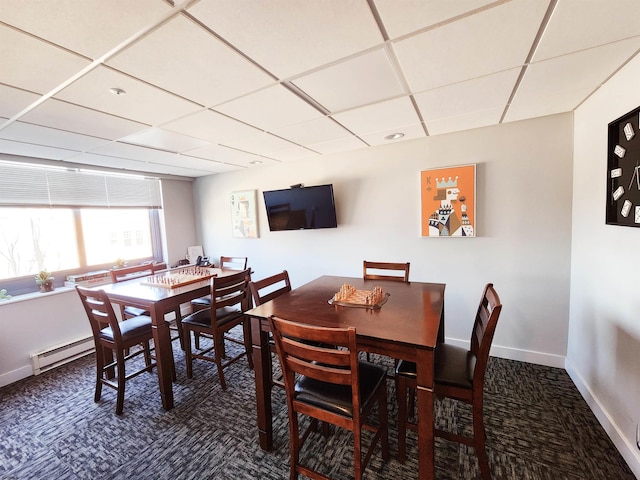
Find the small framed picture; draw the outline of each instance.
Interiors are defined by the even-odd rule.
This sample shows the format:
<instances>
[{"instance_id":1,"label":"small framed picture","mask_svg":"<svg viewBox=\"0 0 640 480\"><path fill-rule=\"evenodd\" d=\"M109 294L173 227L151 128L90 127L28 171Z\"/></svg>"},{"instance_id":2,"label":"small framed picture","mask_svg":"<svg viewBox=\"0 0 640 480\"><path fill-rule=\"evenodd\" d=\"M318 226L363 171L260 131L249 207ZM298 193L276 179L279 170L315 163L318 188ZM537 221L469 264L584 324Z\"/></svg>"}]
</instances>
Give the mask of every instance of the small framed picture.
<instances>
[{"instance_id":1,"label":"small framed picture","mask_svg":"<svg viewBox=\"0 0 640 480\"><path fill-rule=\"evenodd\" d=\"M421 216L422 236L429 237L476 237L476 199L475 164L427 170L421 172Z\"/></svg>"},{"instance_id":2,"label":"small framed picture","mask_svg":"<svg viewBox=\"0 0 640 480\"><path fill-rule=\"evenodd\" d=\"M258 227L256 201L256 190L248 190L246 191L239 191L231 193L231 207L232 233L233 237L240 238L258 238Z\"/></svg>"}]
</instances>

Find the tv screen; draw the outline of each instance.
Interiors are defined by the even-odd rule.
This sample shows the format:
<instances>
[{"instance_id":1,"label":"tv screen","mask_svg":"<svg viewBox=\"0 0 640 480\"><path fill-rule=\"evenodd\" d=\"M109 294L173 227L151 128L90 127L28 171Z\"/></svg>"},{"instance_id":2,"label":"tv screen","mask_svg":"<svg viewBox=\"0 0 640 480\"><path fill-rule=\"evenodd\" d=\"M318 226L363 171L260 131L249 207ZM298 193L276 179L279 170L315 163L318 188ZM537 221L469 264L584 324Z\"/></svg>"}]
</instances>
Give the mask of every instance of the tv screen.
<instances>
[{"instance_id":1,"label":"tv screen","mask_svg":"<svg viewBox=\"0 0 640 480\"><path fill-rule=\"evenodd\" d=\"M284 189L263 192L270 231L330 228L337 228L337 223L332 184L315 186Z\"/></svg>"}]
</instances>

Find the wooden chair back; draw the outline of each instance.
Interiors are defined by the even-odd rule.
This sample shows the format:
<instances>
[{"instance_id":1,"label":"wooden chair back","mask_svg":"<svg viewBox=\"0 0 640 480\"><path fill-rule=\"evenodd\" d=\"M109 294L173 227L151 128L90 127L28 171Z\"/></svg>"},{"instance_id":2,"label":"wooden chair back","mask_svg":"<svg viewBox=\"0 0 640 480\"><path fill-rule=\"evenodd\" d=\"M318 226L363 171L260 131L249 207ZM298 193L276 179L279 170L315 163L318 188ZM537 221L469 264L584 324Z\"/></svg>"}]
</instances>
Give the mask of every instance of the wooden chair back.
<instances>
[{"instance_id":1,"label":"wooden chair back","mask_svg":"<svg viewBox=\"0 0 640 480\"><path fill-rule=\"evenodd\" d=\"M359 374L356 340L356 331L354 327L342 328L334 328L318 327L289 321L275 317L270 317L271 327L282 369L289 408L293 411L313 416L321 421L325 420L352 430L354 422L359 423L360 419ZM329 384L350 386L352 399L352 419L297 400L295 389L296 378L301 375Z\"/></svg>"},{"instance_id":2,"label":"wooden chair back","mask_svg":"<svg viewBox=\"0 0 640 480\"><path fill-rule=\"evenodd\" d=\"M141 264L139 265L115 268L111 270L112 282L114 283L127 280L138 277L143 276L151 275L155 273L154 265L150 263L148 264Z\"/></svg>"},{"instance_id":3,"label":"wooden chair back","mask_svg":"<svg viewBox=\"0 0 640 480\"><path fill-rule=\"evenodd\" d=\"M110 327L113 333L114 343L118 344L122 343L122 337L119 322L116 316L111 303L103 290L93 290L79 286L75 286L82 303L90 324L97 349L98 348L101 336L101 331L105 328Z\"/></svg>"},{"instance_id":4,"label":"wooden chair back","mask_svg":"<svg viewBox=\"0 0 640 480\"><path fill-rule=\"evenodd\" d=\"M288 273L285 269L284 271L257 281L250 281L249 286L255 307L261 305L283 294L291 291L291 285Z\"/></svg>"},{"instance_id":5,"label":"wooden chair back","mask_svg":"<svg viewBox=\"0 0 640 480\"><path fill-rule=\"evenodd\" d=\"M409 283L409 277L410 263L373 262L364 260L363 263L363 278L367 280L388 280Z\"/></svg>"},{"instance_id":6,"label":"wooden chair back","mask_svg":"<svg viewBox=\"0 0 640 480\"><path fill-rule=\"evenodd\" d=\"M478 394L482 395L485 374L489 358L489 354L498 320L502 309L502 305L499 296L491 282L485 286L476 315L471 335L470 348L470 352L475 358L475 367L473 373L473 388Z\"/></svg>"},{"instance_id":7,"label":"wooden chair back","mask_svg":"<svg viewBox=\"0 0 640 480\"><path fill-rule=\"evenodd\" d=\"M247 310L251 307L249 300L249 283L251 279L251 272L249 268L234 274L220 277L212 277L211 282L211 306L212 324L216 325L215 318L216 313L219 309L228 308L239 305L239 309L243 312Z\"/></svg>"},{"instance_id":8,"label":"wooden chair back","mask_svg":"<svg viewBox=\"0 0 640 480\"><path fill-rule=\"evenodd\" d=\"M236 270L245 270L247 267L248 257L243 257L221 256L220 259L219 268L223 269Z\"/></svg>"}]
</instances>

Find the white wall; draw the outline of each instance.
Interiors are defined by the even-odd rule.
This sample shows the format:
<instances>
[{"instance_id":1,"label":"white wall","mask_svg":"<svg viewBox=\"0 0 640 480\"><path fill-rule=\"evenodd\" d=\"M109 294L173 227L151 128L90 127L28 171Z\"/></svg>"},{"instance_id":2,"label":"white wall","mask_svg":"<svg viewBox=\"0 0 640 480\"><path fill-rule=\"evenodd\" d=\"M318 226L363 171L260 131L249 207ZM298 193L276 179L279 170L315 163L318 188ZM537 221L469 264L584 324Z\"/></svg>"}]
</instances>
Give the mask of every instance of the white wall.
<instances>
[{"instance_id":1,"label":"white wall","mask_svg":"<svg viewBox=\"0 0 640 480\"><path fill-rule=\"evenodd\" d=\"M193 197L193 183L190 181L162 179L163 210L162 214L165 231L165 243L163 247L165 254L165 260L169 266L176 265L178 261L186 257L188 246L197 245Z\"/></svg>"},{"instance_id":2,"label":"white wall","mask_svg":"<svg viewBox=\"0 0 640 480\"><path fill-rule=\"evenodd\" d=\"M605 225L605 213L607 170L607 125L640 105L640 91L637 86L640 75L640 58L638 56L575 112L575 131L571 295L570 328L567 361L567 369L635 473L640 479L640 454L636 445L636 426L640 421L640 365L638 361L640 349L640 282L638 278L640 262L640 228Z\"/></svg>"},{"instance_id":3,"label":"white wall","mask_svg":"<svg viewBox=\"0 0 640 480\"><path fill-rule=\"evenodd\" d=\"M30 354L55 346L90 336L91 332L88 321L76 292L70 288L59 288L51 293L36 293L0 302L0 387L32 375ZM166 260L172 264L185 257L188 246L196 244L196 236L193 203L192 182L176 180L162 180L163 199L166 203L164 214L164 226L167 232L165 250Z\"/></svg>"},{"instance_id":4,"label":"white wall","mask_svg":"<svg viewBox=\"0 0 640 480\"><path fill-rule=\"evenodd\" d=\"M569 307L572 147L572 114L564 114L533 120L410 141L305 161L199 178L194 185L199 234L206 253L214 258L224 255L246 255L257 279L287 268L295 287L323 274L362 276L362 260L411 262L411 280L446 282L446 337L468 343L474 313L484 284L493 281L505 306L494 340L494 355L563 367L566 350ZM420 238L420 170L470 163L477 163L477 238ZM284 188L297 183L308 185L333 183L339 224L338 229L269 232L261 191ZM230 195L232 191L258 189L260 239L237 239L232 237L230 218Z\"/></svg>"}]
</instances>

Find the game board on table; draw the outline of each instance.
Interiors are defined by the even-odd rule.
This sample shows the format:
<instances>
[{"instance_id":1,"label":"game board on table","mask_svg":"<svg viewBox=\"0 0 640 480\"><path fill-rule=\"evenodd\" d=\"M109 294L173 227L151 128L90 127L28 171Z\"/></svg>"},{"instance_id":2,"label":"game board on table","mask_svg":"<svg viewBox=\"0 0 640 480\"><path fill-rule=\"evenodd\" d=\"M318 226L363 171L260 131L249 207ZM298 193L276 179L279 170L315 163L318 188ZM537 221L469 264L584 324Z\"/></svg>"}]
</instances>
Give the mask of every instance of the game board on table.
<instances>
[{"instance_id":1,"label":"game board on table","mask_svg":"<svg viewBox=\"0 0 640 480\"><path fill-rule=\"evenodd\" d=\"M211 269L203 267L186 267L184 268L176 269L150 276L145 278L141 283L141 284L170 289L177 288L211 278L217 274Z\"/></svg>"},{"instance_id":2,"label":"game board on table","mask_svg":"<svg viewBox=\"0 0 640 480\"><path fill-rule=\"evenodd\" d=\"M379 309L389 299L389 293L384 293L381 288L382 287L376 286L372 291L364 290L358 290L353 286L345 283L335 295L328 302L333 305L337 305L351 307L357 307Z\"/></svg>"}]
</instances>

